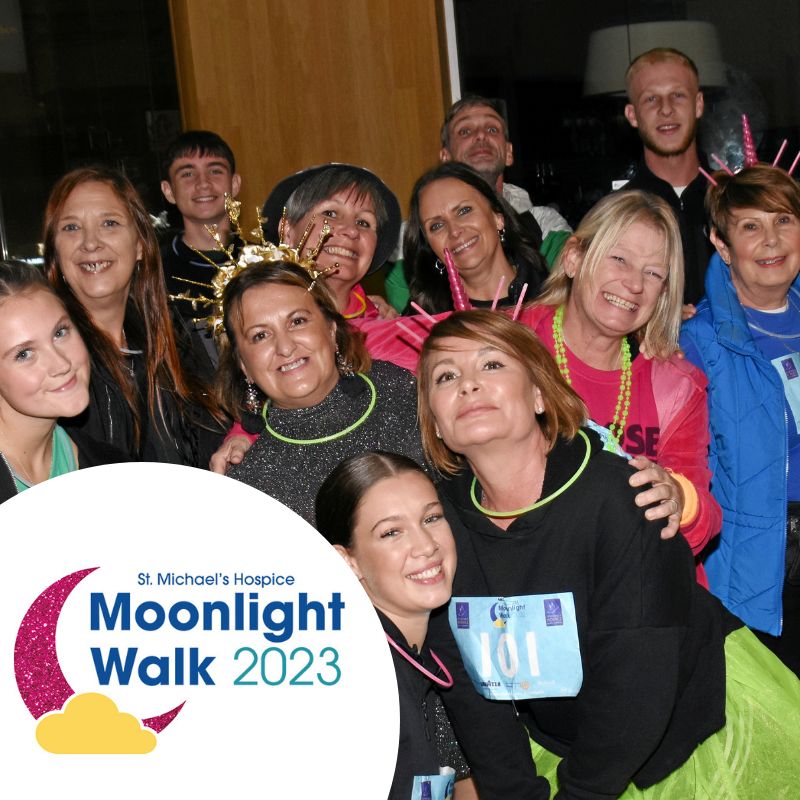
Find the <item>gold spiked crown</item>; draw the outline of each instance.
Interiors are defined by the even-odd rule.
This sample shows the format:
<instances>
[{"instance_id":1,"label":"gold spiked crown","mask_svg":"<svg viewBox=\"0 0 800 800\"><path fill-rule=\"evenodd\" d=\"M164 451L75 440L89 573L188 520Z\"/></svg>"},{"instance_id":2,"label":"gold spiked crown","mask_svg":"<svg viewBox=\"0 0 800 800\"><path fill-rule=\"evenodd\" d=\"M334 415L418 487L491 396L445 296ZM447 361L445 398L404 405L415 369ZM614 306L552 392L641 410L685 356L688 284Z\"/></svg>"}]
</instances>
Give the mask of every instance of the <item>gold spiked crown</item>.
<instances>
[{"instance_id":1,"label":"gold spiked crown","mask_svg":"<svg viewBox=\"0 0 800 800\"><path fill-rule=\"evenodd\" d=\"M194 318L194 322L205 322L213 335L218 336L223 331L223 293L230 280L249 267L262 263L276 261L297 265L312 277L310 292L318 278L333 270L338 269L338 263L321 270L316 267L316 260L323 244L332 231L329 225L325 220L316 246L303 257L302 252L316 218L310 220L297 246L291 247L283 241L286 221L285 209L279 228L280 244L274 244L266 240L262 227L266 221L257 209L256 213L258 225L250 232L250 236L259 240L255 243L247 240L243 234L239 222L242 203L225 193L225 208L234 232L244 244L239 251L238 258L234 257L234 244L225 247L216 225L204 226L216 243L216 249L227 256L227 260L221 263L215 262L200 251L195 251L218 270L209 284L175 276L176 280L210 291L211 297L201 293L192 296L188 291L170 295L170 300L181 300L190 302L193 310L210 309L210 313L203 317Z\"/></svg>"}]
</instances>

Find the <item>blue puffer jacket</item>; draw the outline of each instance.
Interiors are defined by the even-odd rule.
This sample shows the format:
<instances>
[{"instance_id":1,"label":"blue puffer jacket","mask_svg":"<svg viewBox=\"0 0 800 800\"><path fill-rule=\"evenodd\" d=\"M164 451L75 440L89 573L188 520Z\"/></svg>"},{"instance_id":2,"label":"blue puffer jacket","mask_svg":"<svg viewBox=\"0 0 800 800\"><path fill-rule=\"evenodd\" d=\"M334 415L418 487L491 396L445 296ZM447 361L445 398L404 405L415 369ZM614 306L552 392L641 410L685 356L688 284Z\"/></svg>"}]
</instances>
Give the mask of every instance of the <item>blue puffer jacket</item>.
<instances>
[{"instance_id":1,"label":"blue puffer jacket","mask_svg":"<svg viewBox=\"0 0 800 800\"><path fill-rule=\"evenodd\" d=\"M688 359L702 369L708 377L708 397L711 441L709 462L712 474L712 492L723 510L723 528L704 561L711 590L735 614L752 627L779 636L782 625L782 591L785 568L787 483L788 458L787 427L783 387L776 370L755 345L726 264L715 253L706 272L706 295L697 306L697 315L682 326L681 343ZM799 278L791 288L800 302Z\"/></svg>"}]
</instances>

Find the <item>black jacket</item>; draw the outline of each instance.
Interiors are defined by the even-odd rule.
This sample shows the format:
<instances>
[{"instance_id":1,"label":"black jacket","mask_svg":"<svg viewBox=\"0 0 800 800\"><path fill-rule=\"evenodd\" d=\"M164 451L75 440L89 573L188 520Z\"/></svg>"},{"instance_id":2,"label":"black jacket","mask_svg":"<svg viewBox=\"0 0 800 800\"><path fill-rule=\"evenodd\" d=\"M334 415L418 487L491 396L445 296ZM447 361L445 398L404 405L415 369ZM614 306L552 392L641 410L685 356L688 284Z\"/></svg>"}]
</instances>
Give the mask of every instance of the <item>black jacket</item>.
<instances>
[{"instance_id":1,"label":"black jacket","mask_svg":"<svg viewBox=\"0 0 800 800\"><path fill-rule=\"evenodd\" d=\"M98 441L109 443L123 452L132 460L161 462L208 468L209 459L224 437L224 429L202 407L184 406L183 412L169 390L161 389L163 414L150 415L147 406L147 380L144 354L129 356L138 390L140 413L143 424L140 445L136 446L133 416L120 386L98 360L93 358L90 382L90 403L86 410L76 417L59 421L72 438L80 432ZM180 359L185 372L207 382L214 370L203 349L194 346L177 313L174 311L173 326ZM137 349L144 340L141 320L130 303L125 321L126 335L132 349Z\"/></svg>"},{"instance_id":2,"label":"black jacket","mask_svg":"<svg viewBox=\"0 0 800 800\"><path fill-rule=\"evenodd\" d=\"M643 159L637 166L633 178L624 186L622 190L637 189L653 193L665 200L672 208L678 219L683 247L685 270L684 302L695 304L702 298L705 292L704 286L705 274L710 257L715 251L706 231L707 222L704 206L704 200L708 182L706 178L700 174L688 185L679 198L671 185L651 172ZM708 165L701 159L706 170Z\"/></svg>"},{"instance_id":3,"label":"black jacket","mask_svg":"<svg viewBox=\"0 0 800 800\"><path fill-rule=\"evenodd\" d=\"M98 441L80 432L70 435L78 450L78 465L80 469L114 463L126 462L130 460L122 451L103 441ZM18 494L17 488L12 475L4 458L0 458L0 504Z\"/></svg>"},{"instance_id":4,"label":"black jacket","mask_svg":"<svg viewBox=\"0 0 800 800\"><path fill-rule=\"evenodd\" d=\"M162 243L160 249L164 274L168 295L175 295L188 292L195 296L199 293L212 298L212 288L204 289L186 281L192 281L197 283L210 284L217 271L218 266L227 260L227 255L218 250L201 251L202 255L185 244L181 232L168 241ZM174 302L182 317L188 320L202 315L202 311L193 310L189 301L179 300ZM242 244L238 237L233 237L234 256L237 256ZM213 266L209 261L214 262Z\"/></svg>"},{"instance_id":5,"label":"black jacket","mask_svg":"<svg viewBox=\"0 0 800 800\"><path fill-rule=\"evenodd\" d=\"M400 715L400 732L397 762L389 800L410 800L414 775L439 775L440 755L437 747L435 709L437 699L433 683L421 672L415 668L401 655L391 648L398 688ZM412 658L434 674L438 674L439 670L432 658L426 644L420 652L409 647L403 635L390 619L379 611L378 615L385 631Z\"/></svg>"},{"instance_id":6,"label":"black jacket","mask_svg":"<svg viewBox=\"0 0 800 800\"><path fill-rule=\"evenodd\" d=\"M527 285L525 299L529 301L538 295L542 284L547 277L547 273L540 263L534 264L520 257L515 264L517 274L507 288L507 297L500 299L497 307L511 307L515 306L521 294L523 286ZM477 300L470 298L471 305L475 308L490 308L493 301L489 300Z\"/></svg>"},{"instance_id":7,"label":"black jacket","mask_svg":"<svg viewBox=\"0 0 800 800\"><path fill-rule=\"evenodd\" d=\"M593 452L586 468L572 486L552 501L518 518L504 532L474 507L468 494L473 475L468 471L442 485L443 502L456 539L458 560L453 596L511 596L571 591L574 595L584 680L577 697L515 702L516 712L535 740L564 759L559 766L560 800L584 800L617 797L631 781L642 787L652 785L679 767L702 741L724 725L725 683L724 636L741 624L695 582L693 555L681 536L665 541L660 538L661 523L648 523L634 501L636 491L627 484L632 470L625 460L603 451L596 435L589 432ZM486 700L476 692L460 668L453 688L442 696L484 800L549 797L532 763L525 727L518 724L512 704ZM587 452L582 436L570 443L560 440L548 457L541 497L547 497L572 477ZM438 613L430 620L429 645L448 663L458 664L457 652L445 615Z\"/></svg>"}]
</instances>

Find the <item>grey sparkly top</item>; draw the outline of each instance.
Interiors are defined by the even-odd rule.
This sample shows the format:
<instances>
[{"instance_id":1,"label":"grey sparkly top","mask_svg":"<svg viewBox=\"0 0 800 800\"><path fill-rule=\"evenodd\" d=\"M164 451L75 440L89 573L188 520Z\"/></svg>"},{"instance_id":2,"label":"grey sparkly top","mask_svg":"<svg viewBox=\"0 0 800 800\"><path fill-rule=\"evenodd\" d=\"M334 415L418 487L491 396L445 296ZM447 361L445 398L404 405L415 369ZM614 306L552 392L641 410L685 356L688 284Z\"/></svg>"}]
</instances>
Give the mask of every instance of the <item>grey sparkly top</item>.
<instances>
[{"instance_id":1,"label":"grey sparkly top","mask_svg":"<svg viewBox=\"0 0 800 800\"><path fill-rule=\"evenodd\" d=\"M289 444L276 438L266 431L261 433L240 464L230 468L228 475L274 497L314 525L314 500L321 484L339 463L346 458L371 450L381 450L403 454L425 465L416 417L416 380L410 372L389 362L375 361L368 375L375 385L377 396L375 408L363 423L346 436L324 443L308 445ZM305 409L283 409L271 407L269 413L270 426L281 435L296 439L315 439L339 432L356 422L365 412L371 400L371 392L364 379L355 376L360 391L354 397L343 391L342 380L321 403Z\"/></svg>"}]
</instances>

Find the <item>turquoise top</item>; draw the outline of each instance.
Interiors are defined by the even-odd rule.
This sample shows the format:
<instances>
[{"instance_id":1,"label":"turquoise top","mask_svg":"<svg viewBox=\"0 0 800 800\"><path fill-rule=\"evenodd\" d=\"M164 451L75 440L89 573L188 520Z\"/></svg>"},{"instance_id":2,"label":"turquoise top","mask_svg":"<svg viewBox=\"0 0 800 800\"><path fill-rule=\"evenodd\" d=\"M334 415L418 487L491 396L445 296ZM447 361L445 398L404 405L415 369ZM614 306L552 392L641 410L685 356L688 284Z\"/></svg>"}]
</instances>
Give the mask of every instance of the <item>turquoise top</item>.
<instances>
[{"instance_id":1,"label":"turquoise top","mask_svg":"<svg viewBox=\"0 0 800 800\"><path fill-rule=\"evenodd\" d=\"M78 466L71 440L64 429L56 425L53 432L52 457L49 479L77 470ZM19 493L31 487L29 483L12 470L12 474Z\"/></svg>"}]
</instances>

